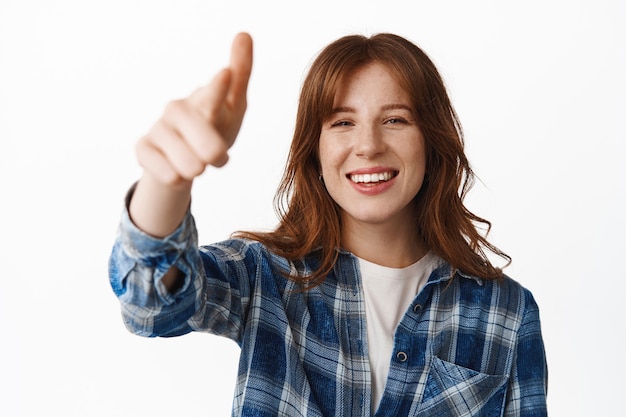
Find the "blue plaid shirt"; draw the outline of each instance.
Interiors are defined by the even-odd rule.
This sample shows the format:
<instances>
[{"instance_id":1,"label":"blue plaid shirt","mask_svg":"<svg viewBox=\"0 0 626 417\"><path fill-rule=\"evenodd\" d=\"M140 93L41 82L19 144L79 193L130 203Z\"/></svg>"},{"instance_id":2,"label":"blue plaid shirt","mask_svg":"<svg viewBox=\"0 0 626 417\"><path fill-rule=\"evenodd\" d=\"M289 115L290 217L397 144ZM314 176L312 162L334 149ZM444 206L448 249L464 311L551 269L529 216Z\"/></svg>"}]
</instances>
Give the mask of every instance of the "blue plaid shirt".
<instances>
[{"instance_id":1,"label":"blue plaid shirt","mask_svg":"<svg viewBox=\"0 0 626 417\"><path fill-rule=\"evenodd\" d=\"M178 336L193 331L205 331L230 338L240 346L241 352L233 408L233 416L333 416L337 417L406 416L546 416L547 371L538 308L530 292L509 278L499 281L487 281L459 273L452 279L450 266L446 264L434 271L425 287L408 307L395 333L393 355L389 359L389 374L381 401L376 411L371 407L371 374L369 369L365 311L357 258L342 250L333 271L319 287L301 292L295 283L284 278L280 269L306 274L316 265L313 258L294 263L274 255L257 242L236 239L198 248L196 228L190 214L173 234L163 239L153 239L135 228L125 210L110 260L110 282L121 303L123 320L130 331L143 336ZM171 295L163 286L161 278L174 265L185 274L184 285Z\"/></svg>"}]
</instances>

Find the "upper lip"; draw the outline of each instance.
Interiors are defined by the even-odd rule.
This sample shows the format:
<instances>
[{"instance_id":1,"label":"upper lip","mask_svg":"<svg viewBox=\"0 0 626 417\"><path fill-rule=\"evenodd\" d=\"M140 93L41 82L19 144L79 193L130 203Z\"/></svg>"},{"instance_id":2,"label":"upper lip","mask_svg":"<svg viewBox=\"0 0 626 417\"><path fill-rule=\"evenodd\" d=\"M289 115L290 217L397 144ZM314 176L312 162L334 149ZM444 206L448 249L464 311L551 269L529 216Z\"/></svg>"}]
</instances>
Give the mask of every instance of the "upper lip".
<instances>
[{"instance_id":1,"label":"upper lip","mask_svg":"<svg viewBox=\"0 0 626 417\"><path fill-rule=\"evenodd\" d=\"M350 171L346 176L357 175L371 174L378 173L382 173L387 172L396 173L399 171L398 170L388 167L382 167L380 166L376 167L359 168L359 169L352 171Z\"/></svg>"}]
</instances>

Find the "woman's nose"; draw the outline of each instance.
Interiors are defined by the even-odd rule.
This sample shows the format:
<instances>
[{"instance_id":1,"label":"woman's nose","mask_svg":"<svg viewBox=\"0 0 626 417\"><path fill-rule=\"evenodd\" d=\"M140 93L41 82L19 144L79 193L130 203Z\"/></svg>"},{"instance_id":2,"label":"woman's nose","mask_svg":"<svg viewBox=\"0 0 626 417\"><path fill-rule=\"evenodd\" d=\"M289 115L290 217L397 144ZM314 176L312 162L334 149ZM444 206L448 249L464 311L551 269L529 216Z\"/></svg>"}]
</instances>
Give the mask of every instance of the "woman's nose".
<instances>
[{"instance_id":1,"label":"woman's nose","mask_svg":"<svg viewBox=\"0 0 626 417\"><path fill-rule=\"evenodd\" d=\"M356 132L354 148L357 156L366 159L371 159L384 153L385 145L381 132L374 127L366 127L368 128L363 128Z\"/></svg>"}]
</instances>

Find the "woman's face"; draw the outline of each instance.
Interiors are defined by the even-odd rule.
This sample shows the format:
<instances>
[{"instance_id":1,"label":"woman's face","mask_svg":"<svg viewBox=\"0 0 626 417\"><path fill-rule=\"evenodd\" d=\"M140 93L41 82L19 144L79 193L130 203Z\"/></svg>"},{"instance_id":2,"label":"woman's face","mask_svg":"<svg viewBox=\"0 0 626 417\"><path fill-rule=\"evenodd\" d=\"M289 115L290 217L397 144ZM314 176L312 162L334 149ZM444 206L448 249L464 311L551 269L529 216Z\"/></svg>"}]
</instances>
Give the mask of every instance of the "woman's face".
<instances>
[{"instance_id":1,"label":"woman's face","mask_svg":"<svg viewBox=\"0 0 626 417\"><path fill-rule=\"evenodd\" d=\"M344 227L373 225L385 223L398 226L414 223L410 204L422 186L425 173L425 144L407 93L401 88L387 68L382 63L371 63L358 69L344 79L335 96L331 116L323 122L319 144L319 156L324 183L330 195L341 208Z\"/></svg>"}]
</instances>

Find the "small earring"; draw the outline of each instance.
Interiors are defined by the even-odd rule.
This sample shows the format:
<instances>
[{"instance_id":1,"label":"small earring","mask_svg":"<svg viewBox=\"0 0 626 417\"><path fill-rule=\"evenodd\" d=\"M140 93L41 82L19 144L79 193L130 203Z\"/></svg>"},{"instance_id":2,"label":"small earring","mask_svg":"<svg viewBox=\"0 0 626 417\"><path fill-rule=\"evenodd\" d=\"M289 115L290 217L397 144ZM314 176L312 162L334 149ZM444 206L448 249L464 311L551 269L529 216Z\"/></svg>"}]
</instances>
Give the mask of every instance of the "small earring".
<instances>
[{"instance_id":1,"label":"small earring","mask_svg":"<svg viewBox=\"0 0 626 417\"><path fill-rule=\"evenodd\" d=\"M320 173L318 177L318 180L323 183L324 183L324 180L322 174Z\"/></svg>"}]
</instances>

